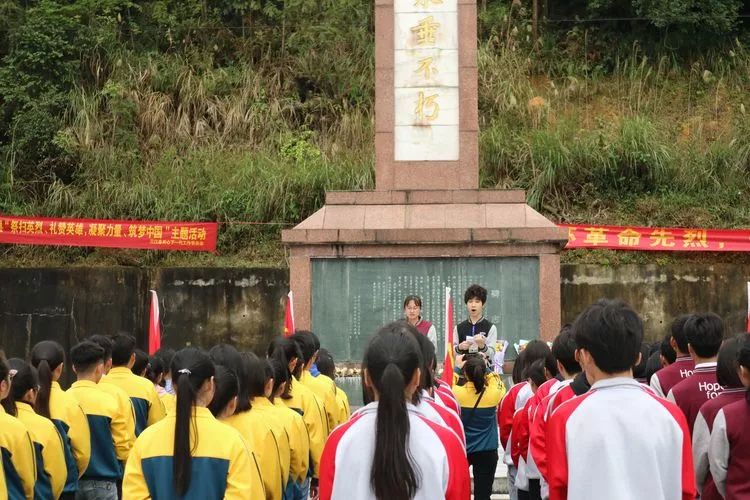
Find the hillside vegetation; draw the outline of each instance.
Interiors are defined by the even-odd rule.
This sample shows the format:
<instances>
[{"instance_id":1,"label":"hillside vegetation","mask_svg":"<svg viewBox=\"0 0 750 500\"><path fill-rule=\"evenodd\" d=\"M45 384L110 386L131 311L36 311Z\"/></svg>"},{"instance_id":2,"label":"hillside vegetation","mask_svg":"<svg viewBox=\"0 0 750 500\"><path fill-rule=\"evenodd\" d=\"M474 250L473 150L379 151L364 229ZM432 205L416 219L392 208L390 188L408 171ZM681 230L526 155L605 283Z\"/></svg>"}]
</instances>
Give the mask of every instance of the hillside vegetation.
<instances>
[{"instance_id":1,"label":"hillside vegetation","mask_svg":"<svg viewBox=\"0 0 750 500\"><path fill-rule=\"evenodd\" d=\"M321 206L325 190L373 188L374 2L361 0L154 0L0 1L0 213L75 217L224 221L220 231L219 256L65 248L0 247L0 265L54 265L114 263L130 265L211 265L284 264L278 231L303 219ZM480 175L482 188L526 188L530 204L555 221L650 225L749 227L750 205L745 202L750 186L750 54L744 4L736 0L574 0L561 7L542 3L539 42L533 42L529 0L479 0ZM571 259L609 260L608 253L572 254ZM274 223L252 226L233 222Z\"/></svg>"}]
</instances>

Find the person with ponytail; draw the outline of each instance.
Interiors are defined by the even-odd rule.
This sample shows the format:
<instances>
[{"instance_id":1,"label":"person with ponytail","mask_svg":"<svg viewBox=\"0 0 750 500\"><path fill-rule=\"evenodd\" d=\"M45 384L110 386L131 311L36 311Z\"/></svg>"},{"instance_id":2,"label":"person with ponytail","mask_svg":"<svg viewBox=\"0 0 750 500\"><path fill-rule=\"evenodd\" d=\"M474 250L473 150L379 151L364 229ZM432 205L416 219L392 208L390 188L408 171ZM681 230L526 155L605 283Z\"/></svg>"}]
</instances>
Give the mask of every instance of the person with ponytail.
<instances>
[{"instance_id":1,"label":"person with ponytail","mask_svg":"<svg viewBox=\"0 0 750 500\"><path fill-rule=\"evenodd\" d=\"M310 443L310 458L309 487L313 494L317 489L320 461L323 449L328 433L327 417L315 394L299 381L303 367L303 357L297 344L289 338L277 337L269 345L267 353L269 358L278 360L287 364L288 382L280 400L288 407L298 412L302 417L308 432ZM305 481L301 492L302 498L307 498L308 481Z\"/></svg>"},{"instance_id":2,"label":"person with ponytail","mask_svg":"<svg viewBox=\"0 0 750 500\"><path fill-rule=\"evenodd\" d=\"M59 383L64 367L65 355L62 347L58 342L48 340L37 343L31 351L31 364L38 370L39 388L34 405L36 413L51 420L61 436L67 471L66 481L61 498L72 500L78 487L78 480L88 466L91 455L91 445L89 425L86 416L76 401L68 394L63 391Z\"/></svg>"},{"instance_id":3,"label":"person with ponytail","mask_svg":"<svg viewBox=\"0 0 750 500\"><path fill-rule=\"evenodd\" d=\"M123 484L123 497L130 500L190 498L204 500L232 500L265 498L265 494L258 471L244 442L237 432L217 420L207 407L214 399L216 369L209 356L200 350L190 347L176 353L171 364L172 381L176 394L175 413L148 427L140 435L127 462Z\"/></svg>"},{"instance_id":4,"label":"person with ponytail","mask_svg":"<svg viewBox=\"0 0 750 500\"><path fill-rule=\"evenodd\" d=\"M37 474L33 444L27 428L22 422L6 412L4 405L0 405L0 449L2 457L2 467L6 490L0 490L0 494L5 491L9 500L26 500L34 497L34 488ZM4 357L0 356L0 400L5 400L11 392L11 371Z\"/></svg>"},{"instance_id":5,"label":"person with ponytail","mask_svg":"<svg viewBox=\"0 0 750 500\"><path fill-rule=\"evenodd\" d=\"M35 413L33 408L38 392L39 386L37 373L36 369L21 359L15 358L7 361L13 375L10 393L7 398L3 401L8 412L16 417L28 430L34 447L37 476L34 488L34 500L59 499L64 487L67 476L67 470L61 437L52 421Z\"/></svg>"},{"instance_id":6,"label":"person with ponytail","mask_svg":"<svg viewBox=\"0 0 750 500\"><path fill-rule=\"evenodd\" d=\"M730 499L741 499L750 498L750 432L748 432L748 422L750 422L750 335L745 335L744 343L737 356L739 376L743 386L747 389L742 400L736 401L725 406L719 410L714 420L710 436L709 451L709 463L711 475L718 491L723 498Z\"/></svg>"},{"instance_id":7,"label":"person with ponytail","mask_svg":"<svg viewBox=\"0 0 750 500\"><path fill-rule=\"evenodd\" d=\"M489 500L498 459L498 441L497 408L505 393L505 387L498 375L487 369L484 359L480 356L457 356L456 365L460 369L465 381L463 385L455 384L453 390L461 406L461 417L466 435L467 455L468 461L473 468L474 496L475 500Z\"/></svg>"},{"instance_id":8,"label":"person with ponytail","mask_svg":"<svg viewBox=\"0 0 750 500\"><path fill-rule=\"evenodd\" d=\"M330 352L325 349L319 349L316 365L320 373L328 377L334 382L336 402L338 407L337 422L336 426L345 423L349 419L351 412L348 397L345 391L335 385L336 374L335 369L335 363L333 357Z\"/></svg>"},{"instance_id":9,"label":"person with ponytail","mask_svg":"<svg viewBox=\"0 0 750 500\"><path fill-rule=\"evenodd\" d=\"M271 359L266 361L271 370L273 385L270 400L273 405L274 416L282 426L289 442L290 452L290 476L283 496L284 500L304 500L303 491L309 468L310 452L310 441L307 429L301 415L284 404L281 397L284 393L289 381L288 365L284 360L276 359Z\"/></svg>"},{"instance_id":10,"label":"person with ponytail","mask_svg":"<svg viewBox=\"0 0 750 500\"><path fill-rule=\"evenodd\" d=\"M289 469L289 450L287 441L285 447L280 447L268 418L268 413L257 410L266 395L265 372L264 362L253 354L245 354L241 370L245 377L245 382L247 389L248 401L250 408L243 411L238 411L224 420L226 424L238 431L253 447L258 458L266 494L267 500L276 500L280 499L285 488ZM282 456L281 449L286 451L286 456ZM270 396L271 386L267 388Z\"/></svg>"},{"instance_id":11,"label":"person with ponytail","mask_svg":"<svg viewBox=\"0 0 750 500\"><path fill-rule=\"evenodd\" d=\"M370 341L363 358L364 384L373 401L352 415L348 422L336 428L326 443L321 462L320 479L320 499L363 500L367 499L390 500L465 500L470 498L469 468L462 444L452 431L427 419L410 403L419 386L423 362L419 346L411 333L405 330L403 321L384 326Z\"/></svg>"}]
</instances>

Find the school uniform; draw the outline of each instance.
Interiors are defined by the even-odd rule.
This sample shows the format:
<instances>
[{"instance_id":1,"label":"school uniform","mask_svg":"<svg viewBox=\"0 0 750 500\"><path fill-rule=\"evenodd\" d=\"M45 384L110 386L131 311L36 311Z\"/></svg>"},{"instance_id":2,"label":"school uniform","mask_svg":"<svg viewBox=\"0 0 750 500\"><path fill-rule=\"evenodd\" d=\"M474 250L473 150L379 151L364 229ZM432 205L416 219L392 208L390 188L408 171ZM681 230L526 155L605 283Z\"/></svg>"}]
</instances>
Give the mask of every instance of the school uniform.
<instances>
[{"instance_id":1,"label":"school uniform","mask_svg":"<svg viewBox=\"0 0 750 500\"><path fill-rule=\"evenodd\" d=\"M693 426L701 406L707 401L714 398L721 392L722 388L717 382L716 369L717 362L709 362L696 365L692 375L675 385L668 393L667 399L677 404L686 416L688 423L689 429L692 435Z\"/></svg>"},{"instance_id":2,"label":"school uniform","mask_svg":"<svg viewBox=\"0 0 750 500\"><path fill-rule=\"evenodd\" d=\"M241 436L247 440L248 447L254 452L259 464L267 500L278 500L282 495L287 478L282 476L281 458L278 444L270 425L262 413L251 409L231 416L221 421L238 431Z\"/></svg>"},{"instance_id":3,"label":"school uniform","mask_svg":"<svg viewBox=\"0 0 750 500\"><path fill-rule=\"evenodd\" d=\"M531 440L532 424L546 397L551 393L556 391L560 385L560 381L553 379L548 380L538 387L537 391L527 402L523 410L525 417L518 421L520 429L517 433L515 427L512 431L512 435L517 436L513 438L512 446L520 448L519 452L523 458L523 468L519 467L518 475L522 477L522 482L528 486L522 489L529 492L534 497L539 497L541 488L541 474L531 450ZM512 456L515 452L512 449Z\"/></svg>"},{"instance_id":4,"label":"school uniform","mask_svg":"<svg viewBox=\"0 0 750 500\"><path fill-rule=\"evenodd\" d=\"M715 398L704 403L701 407L695 421L692 440L694 465L696 473L696 483L701 496L701 500L722 500L710 474L708 457L710 436L715 418L720 409L727 405L744 399L746 391L743 387L734 389L725 389Z\"/></svg>"},{"instance_id":5,"label":"school uniform","mask_svg":"<svg viewBox=\"0 0 750 500\"><path fill-rule=\"evenodd\" d=\"M720 494L728 500L743 499L750 498L750 432L748 432L748 422L750 422L750 399L745 399L727 405L719 410L714 420L709 447L709 462L711 475Z\"/></svg>"},{"instance_id":6,"label":"school uniform","mask_svg":"<svg viewBox=\"0 0 750 500\"><path fill-rule=\"evenodd\" d=\"M7 496L9 500L24 500L33 498L35 481L37 475L34 449L30 435L25 425L19 420L6 413L4 408L0 405L0 449L2 457L3 472L7 490Z\"/></svg>"},{"instance_id":7,"label":"school uniform","mask_svg":"<svg viewBox=\"0 0 750 500\"><path fill-rule=\"evenodd\" d=\"M666 397L674 386L691 375L695 367L692 357L688 356L677 357L675 362L659 370L651 377L650 386L659 397Z\"/></svg>"},{"instance_id":8,"label":"school uniform","mask_svg":"<svg viewBox=\"0 0 750 500\"><path fill-rule=\"evenodd\" d=\"M268 425L272 432L278 448L279 460L281 470L282 484L282 490L285 490L290 476L291 456L291 447L289 435L286 431L282 422L277 415L278 411L270 401L264 397L254 397L251 403L252 408L251 412L254 412Z\"/></svg>"},{"instance_id":9,"label":"school uniform","mask_svg":"<svg viewBox=\"0 0 750 500\"><path fill-rule=\"evenodd\" d=\"M325 442L328 435L326 416L313 392L301 383L294 379L289 390L290 399L278 398L288 407L298 412L302 417L308 432L310 443L310 468L312 473L312 477L318 477L320 460Z\"/></svg>"},{"instance_id":10,"label":"school uniform","mask_svg":"<svg viewBox=\"0 0 750 500\"><path fill-rule=\"evenodd\" d=\"M460 406L450 386L440 379L437 379L437 386L434 390L434 395L435 399L438 403L451 410L455 413L460 416Z\"/></svg>"},{"instance_id":11,"label":"school uniform","mask_svg":"<svg viewBox=\"0 0 750 500\"><path fill-rule=\"evenodd\" d=\"M182 498L206 500L233 500L266 498L258 466L254 457L245 445L240 435L232 428L215 419L207 408L197 406L191 422L191 480L188 490ZM130 500L169 500L178 498L174 488L173 462L176 415L171 413L162 420L144 430L131 453L127 463L123 485L123 498Z\"/></svg>"},{"instance_id":12,"label":"school uniform","mask_svg":"<svg viewBox=\"0 0 750 500\"><path fill-rule=\"evenodd\" d=\"M17 418L27 428L34 447L37 476L34 488L34 500L58 499L62 493L67 476L67 470L63 448L62 440L55 426L50 420L35 413L34 409L28 403L16 402Z\"/></svg>"},{"instance_id":13,"label":"school uniform","mask_svg":"<svg viewBox=\"0 0 750 500\"><path fill-rule=\"evenodd\" d=\"M466 446L468 462L473 466L475 482L475 495L479 498L489 498L498 458L497 450L499 446L497 420L497 408L505 393L505 387L497 374L491 373L485 376L485 387L483 392L477 393L474 383L468 381L462 386L454 386L454 391L461 406L461 418L466 434Z\"/></svg>"},{"instance_id":14,"label":"school uniform","mask_svg":"<svg viewBox=\"0 0 750 500\"><path fill-rule=\"evenodd\" d=\"M653 500L694 500L696 493L689 432L685 417L676 405L647 391L636 381L630 378L615 378L598 381L586 394L563 403L550 417L547 429L547 454L556 459L548 461L550 500L564 499L603 498L610 500L648 499ZM639 421L634 425L634 415Z\"/></svg>"},{"instance_id":15,"label":"school uniform","mask_svg":"<svg viewBox=\"0 0 750 500\"><path fill-rule=\"evenodd\" d=\"M275 415L279 420L288 436L290 445L290 478L297 483L302 483L305 479L309 470L310 450L310 441L307 429L301 415L295 411L287 407L279 398L274 398L273 407L276 411Z\"/></svg>"},{"instance_id":16,"label":"school uniform","mask_svg":"<svg viewBox=\"0 0 750 500\"><path fill-rule=\"evenodd\" d=\"M513 423L516 412L522 408L526 402L533 394L528 382L521 382L511 387L501 402L498 414L498 426L500 430L500 443L503 448L503 462L508 468L508 483L509 493L512 500L516 499L517 491L515 483L517 471L511 452L512 434Z\"/></svg>"},{"instance_id":17,"label":"school uniform","mask_svg":"<svg viewBox=\"0 0 750 500\"><path fill-rule=\"evenodd\" d=\"M118 411L125 421L131 449L136 439L135 433L136 429L135 411L131 400L127 393L120 387L109 382L103 382L103 377L97 385L99 389L114 398L117 404Z\"/></svg>"},{"instance_id":18,"label":"school uniform","mask_svg":"<svg viewBox=\"0 0 750 500\"><path fill-rule=\"evenodd\" d=\"M375 497L370 480L375 448L378 403L374 402L357 411L346 424L339 426L332 434L327 443L321 460L320 491L320 500L370 500ZM471 489L469 480L468 463L461 443L452 432L426 418L412 405L407 403L407 407L410 429L407 443L409 455L421 471L419 487L412 500L468 500Z\"/></svg>"},{"instance_id":19,"label":"school uniform","mask_svg":"<svg viewBox=\"0 0 750 500\"><path fill-rule=\"evenodd\" d=\"M107 375L103 377L101 383L109 383L119 387L129 396L135 415L135 435L137 438L145 428L161 420L165 415L165 410L152 383L148 379L135 375L127 366L119 366L111 369Z\"/></svg>"},{"instance_id":20,"label":"school uniform","mask_svg":"<svg viewBox=\"0 0 750 500\"><path fill-rule=\"evenodd\" d=\"M89 464L80 479L77 497L89 499L117 499L116 483L122 479L123 472L122 465L127 459L133 445L131 423L127 418L127 414L123 414L118 402L98 384L87 380L79 380L71 385L67 393L77 400L88 421L91 439L91 455Z\"/></svg>"},{"instance_id":21,"label":"school uniform","mask_svg":"<svg viewBox=\"0 0 750 500\"><path fill-rule=\"evenodd\" d=\"M70 494L77 492L78 480L88 466L91 454L91 439L88 422L86 416L76 400L62 390L58 382L53 381L51 385L49 403L51 420L61 436L66 465L66 480L63 493Z\"/></svg>"},{"instance_id":22,"label":"school uniform","mask_svg":"<svg viewBox=\"0 0 750 500\"><path fill-rule=\"evenodd\" d=\"M348 397L345 391L338 387L336 387L336 401L338 408L337 421L337 425L340 425L344 423L349 419L351 412Z\"/></svg>"},{"instance_id":23,"label":"school uniform","mask_svg":"<svg viewBox=\"0 0 750 500\"><path fill-rule=\"evenodd\" d=\"M489 360L492 360L495 354L494 347L497 341L497 329L495 325L482 316L476 323L472 323L469 319L465 320L454 327L454 349L456 354L466 354L467 352L459 349L458 345L466 340L467 336L475 336L480 335L485 338L485 346L478 351L485 354Z\"/></svg>"},{"instance_id":24,"label":"school uniform","mask_svg":"<svg viewBox=\"0 0 750 500\"><path fill-rule=\"evenodd\" d=\"M454 413L438 404L426 391L422 391L419 402L415 405L417 409L432 421L447 428L452 431L461 442L465 447L466 439L465 432L460 418Z\"/></svg>"},{"instance_id":25,"label":"school uniform","mask_svg":"<svg viewBox=\"0 0 750 500\"><path fill-rule=\"evenodd\" d=\"M176 397L173 393L165 392L159 397L165 410L165 415L169 413L174 413L176 410Z\"/></svg>"},{"instance_id":26,"label":"school uniform","mask_svg":"<svg viewBox=\"0 0 750 500\"><path fill-rule=\"evenodd\" d=\"M303 370L299 381L313 392L319 399L325 412L328 430L326 437L338 424L338 405L336 401L336 387L334 382L328 377L322 374L315 378L308 370Z\"/></svg>"},{"instance_id":27,"label":"school uniform","mask_svg":"<svg viewBox=\"0 0 750 500\"><path fill-rule=\"evenodd\" d=\"M425 320L420 317L415 327L420 333L428 338L433 344L433 345L437 346L437 335L435 326L430 322Z\"/></svg>"}]
</instances>

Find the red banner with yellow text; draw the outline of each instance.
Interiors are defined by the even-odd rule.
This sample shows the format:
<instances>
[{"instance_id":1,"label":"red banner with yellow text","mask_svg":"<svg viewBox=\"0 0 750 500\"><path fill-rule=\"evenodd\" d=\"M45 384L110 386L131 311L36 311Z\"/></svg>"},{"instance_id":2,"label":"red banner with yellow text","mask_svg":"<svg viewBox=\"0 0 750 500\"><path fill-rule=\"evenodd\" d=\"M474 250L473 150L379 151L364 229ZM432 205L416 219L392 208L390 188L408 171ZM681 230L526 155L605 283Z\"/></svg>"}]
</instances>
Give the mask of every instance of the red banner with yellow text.
<instances>
[{"instance_id":1,"label":"red banner with yellow text","mask_svg":"<svg viewBox=\"0 0 750 500\"><path fill-rule=\"evenodd\" d=\"M218 223L175 222L69 219L9 216L0 215L0 243L38 245L81 246L119 248L162 250L200 251L215 252L218 229Z\"/></svg>"},{"instance_id":2,"label":"red banner with yellow text","mask_svg":"<svg viewBox=\"0 0 750 500\"><path fill-rule=\"evenodd\" d=\"M729 230L633 227L621 226L583 225L559 225L568 229L568 243L565 249L593 249L597 248L621 250L653 251L718 252L750 252L750 230Z\"/></svg>"}]
</instances>

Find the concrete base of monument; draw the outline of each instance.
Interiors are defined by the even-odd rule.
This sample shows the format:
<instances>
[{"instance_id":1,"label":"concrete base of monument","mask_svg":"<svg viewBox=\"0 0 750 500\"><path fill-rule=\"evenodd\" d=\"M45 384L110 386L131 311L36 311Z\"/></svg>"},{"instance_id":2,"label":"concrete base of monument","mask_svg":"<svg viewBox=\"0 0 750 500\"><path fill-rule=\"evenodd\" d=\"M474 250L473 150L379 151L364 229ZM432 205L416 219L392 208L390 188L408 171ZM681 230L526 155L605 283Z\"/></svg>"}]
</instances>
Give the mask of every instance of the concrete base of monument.
<instances>
[{"instance_id":1,"label":"concrete base of monument","mask_svg":"<svg viewBox=\"0 0 750 500\"><path fill-rule=\"evenodd\" d=\"M538 260L538 286L539 336L550 341L558 332L560 325L560 293L559 252L567 242L567 233L525 203L525 192L518 190L411 190L352 192L327 192L325 206L294 228L282 232L282 240L289 249L290 285L295 297L295 317L297 328L312 328L313 313L312 284L314 276L312 263L320 259L452 259L510 257L531 257ZM356 361L338 356L337 361Z\"/></svg>"}]
</instances>

